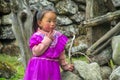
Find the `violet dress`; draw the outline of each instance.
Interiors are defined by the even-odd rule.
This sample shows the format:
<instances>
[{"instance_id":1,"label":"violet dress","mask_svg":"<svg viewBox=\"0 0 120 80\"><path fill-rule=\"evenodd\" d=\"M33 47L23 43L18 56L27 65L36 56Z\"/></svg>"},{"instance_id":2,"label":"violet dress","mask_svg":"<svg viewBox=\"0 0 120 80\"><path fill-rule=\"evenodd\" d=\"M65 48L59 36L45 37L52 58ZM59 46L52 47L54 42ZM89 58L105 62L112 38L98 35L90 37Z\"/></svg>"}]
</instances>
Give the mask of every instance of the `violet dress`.
<instances>
[{"instance_id":1,"label":"violet dress","mask_svg":"<svg viewBox=\"0 0 120 80\"><path fill-rule=\"evenodd\" d=\"M56 31L54 35L54 39L55 38L50 47L41 55L37 57L33 56L30 60L26 69L25 76L24 75L24 80L61 80L60 69L60 65L58 59L60 55L64 50L64 48L68 40L68 38L64 35L57 31ZM39 30L38 32L34 33L30 39L30 48L32 49L33 46L38 44L41 43L41 42L43 39L45 35L40 32Z\"/></svg>"}]
</instances>

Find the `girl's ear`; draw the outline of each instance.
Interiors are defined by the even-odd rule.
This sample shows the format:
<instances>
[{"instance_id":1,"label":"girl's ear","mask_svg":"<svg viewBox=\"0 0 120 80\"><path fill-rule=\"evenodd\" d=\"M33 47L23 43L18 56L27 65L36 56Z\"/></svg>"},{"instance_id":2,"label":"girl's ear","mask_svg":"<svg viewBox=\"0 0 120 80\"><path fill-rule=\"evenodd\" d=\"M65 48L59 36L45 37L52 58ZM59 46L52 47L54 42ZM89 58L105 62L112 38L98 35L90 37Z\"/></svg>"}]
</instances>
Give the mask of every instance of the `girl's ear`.
<instances>
[{"instance_id":1,"label":"girl's ear","mask_svg":"<svg viewBox=\"0 0 120 80\"><path fill-rule=\"evenodd\" d=\"M39 21L41 20L37 21L37 23L40 27L41 25L41 21Z\"/></svg>"}]
</instances>

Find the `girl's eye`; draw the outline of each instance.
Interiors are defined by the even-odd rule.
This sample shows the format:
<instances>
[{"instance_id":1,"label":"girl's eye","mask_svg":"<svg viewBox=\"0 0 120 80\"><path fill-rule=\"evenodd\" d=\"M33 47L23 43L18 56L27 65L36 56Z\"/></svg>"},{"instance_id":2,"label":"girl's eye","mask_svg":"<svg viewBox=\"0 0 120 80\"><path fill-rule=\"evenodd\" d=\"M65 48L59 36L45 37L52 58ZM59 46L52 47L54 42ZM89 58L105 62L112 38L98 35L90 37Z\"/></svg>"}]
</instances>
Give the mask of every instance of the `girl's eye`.
<instances>
[{"instance_id":1,"label":"girl's eye","mask_svg":"<svg viewBox=\"0 0 120 80\"><path fill-rule=\"evenodd\" d=\"M56 20L52 21L55 22L56 22Z\"/></svg>"},{"instance_id":2,"label":"girl's eye","mask_svg":"<svg viewBox=\"0 0 120 80\"><path fill-rule=\"evenodd\" d=\"M52 22L56 23L56 19L55 21L46 21L50 23Z\"/></svg>"},{"instance_id":3,"label":"girl's eye","mask_svg":"<svg viewBox=\"0 0 120 80\"><path fill-rule=\"evenodd\" d=\"M52 22L48 20L47 22L51 23L49 22Z\"/></svg>"}]
</instances>

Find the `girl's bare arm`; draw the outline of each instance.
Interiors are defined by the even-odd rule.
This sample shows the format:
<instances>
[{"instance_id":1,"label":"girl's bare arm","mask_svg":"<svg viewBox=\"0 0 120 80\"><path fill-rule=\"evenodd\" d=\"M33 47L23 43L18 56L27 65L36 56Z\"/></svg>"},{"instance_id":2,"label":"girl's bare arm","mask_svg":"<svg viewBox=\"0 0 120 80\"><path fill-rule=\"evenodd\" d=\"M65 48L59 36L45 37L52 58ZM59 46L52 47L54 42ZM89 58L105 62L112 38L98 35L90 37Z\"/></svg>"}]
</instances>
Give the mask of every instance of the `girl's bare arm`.
<instances>
[{"instance_id":1,"label":"girl's bare arm","mask_svg":"<svg viewBox=\"0 0 120 80\"><path fill-rule=\"evenodd\" d=\"M39 43L39 44L34 46L32 49L33 54L34 56L38 56L44 53L46 50L50 45L52 41L49 37L45 36L41 43Z\"/></svg>"},{"instance_id":2,"label":"girl's bare arm","mask_svg":"<svg viewBox=\"0 0 120 80\"><path fill-rule=\"evenodd\" d=\"M74 67L73 64L69 64L66 60L65 51L63 51L60 56L59 58L61 67L64 71L65 70L73 71Z\"/></svg>"}]
</instances>

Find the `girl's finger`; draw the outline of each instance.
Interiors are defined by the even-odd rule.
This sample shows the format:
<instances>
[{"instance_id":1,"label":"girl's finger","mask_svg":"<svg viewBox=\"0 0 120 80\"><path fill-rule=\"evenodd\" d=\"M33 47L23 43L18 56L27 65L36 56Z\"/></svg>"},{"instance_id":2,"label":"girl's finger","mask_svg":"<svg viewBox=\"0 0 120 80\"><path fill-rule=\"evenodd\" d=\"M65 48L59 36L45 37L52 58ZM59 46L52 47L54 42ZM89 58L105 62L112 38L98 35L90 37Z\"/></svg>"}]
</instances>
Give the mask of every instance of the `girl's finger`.
<instances>
[{"instance_id":1,"label":"girl's finger","mask_svg":"<svg viewBox=\"0 0 120 80\"><path fill-rule=\"evenodd\" d=\"M52 35L53 31L52 29L48 34L49 36Z\"/></svg>"}]
</instances>

